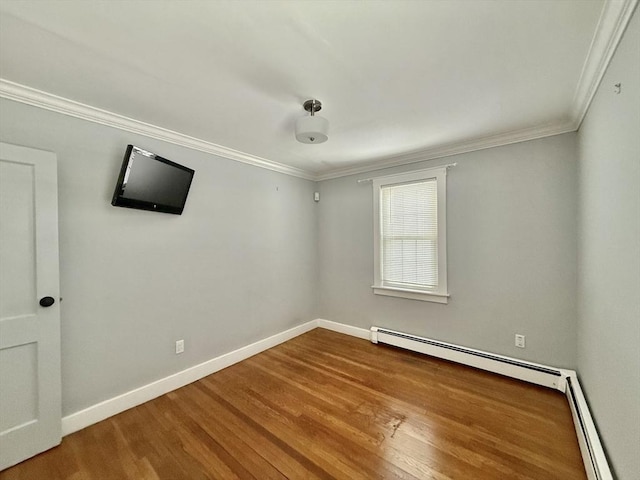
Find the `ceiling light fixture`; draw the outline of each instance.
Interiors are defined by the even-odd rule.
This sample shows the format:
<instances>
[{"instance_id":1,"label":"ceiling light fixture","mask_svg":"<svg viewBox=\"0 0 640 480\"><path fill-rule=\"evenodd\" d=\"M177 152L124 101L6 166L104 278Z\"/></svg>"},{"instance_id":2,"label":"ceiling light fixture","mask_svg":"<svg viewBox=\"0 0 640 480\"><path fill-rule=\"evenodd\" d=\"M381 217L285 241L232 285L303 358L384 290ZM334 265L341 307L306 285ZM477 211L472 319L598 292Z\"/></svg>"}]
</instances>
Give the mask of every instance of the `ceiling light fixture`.
<instances>
[{"instance_id":1,"label":"ceiling light fixture","mask_svg":"<svg viewBox=\"0 0 640 480\"><path fill-rule=\"evenodd\" d=\"M301 117L297 119L295 128L296 138L300 143L313 144L322 143L327 141L329 124L328 120L314 114L321 110L322 106L321 102L314 99L305 101L303 105L305 111L310 112L310 116Z\"/></svg>"}]
</instances>

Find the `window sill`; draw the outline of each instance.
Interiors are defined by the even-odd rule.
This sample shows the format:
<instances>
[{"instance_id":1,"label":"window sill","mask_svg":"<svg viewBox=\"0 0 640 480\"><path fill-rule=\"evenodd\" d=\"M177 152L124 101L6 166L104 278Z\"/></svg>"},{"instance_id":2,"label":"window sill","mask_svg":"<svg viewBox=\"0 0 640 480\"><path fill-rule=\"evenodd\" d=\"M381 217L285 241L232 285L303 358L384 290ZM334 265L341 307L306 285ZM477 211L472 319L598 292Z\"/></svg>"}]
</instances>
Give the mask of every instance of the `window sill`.
<instances>
[{"instance_id":1,"label":"window sill","mask_svg":"<svg viewBox=\"0 0 640 480\"><path fill-rule=\"evenodd\" d=\"M439 294L417 290L402 289L393 287L379 286L372 286L373 292L374 294L379 295L389 296L424 301L444 304L448 304L449 294Z\"/></svg>"}]
</instances>

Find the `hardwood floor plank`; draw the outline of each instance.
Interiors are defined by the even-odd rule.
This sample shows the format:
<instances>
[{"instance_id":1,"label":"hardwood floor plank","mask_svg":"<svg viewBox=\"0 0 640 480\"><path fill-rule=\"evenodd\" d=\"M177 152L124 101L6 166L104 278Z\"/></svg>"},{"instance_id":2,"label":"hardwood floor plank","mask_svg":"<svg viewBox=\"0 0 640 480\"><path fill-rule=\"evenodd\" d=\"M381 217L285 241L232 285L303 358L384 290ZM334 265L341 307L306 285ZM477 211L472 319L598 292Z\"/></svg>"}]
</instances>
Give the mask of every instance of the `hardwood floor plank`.
<instances>
[{"instance_id":1,"label":"hardwood floor plank","mask_svg":"<svg viewBox=\"0 0 640 480\"><path fill-rule=\"evenodd\" d=\"M211 408L210 396L205 395L198 389L194 388L184 391L176 400L176 405L183 411L183 418L188 417L198 428L202 428L226 453L225 463L233 467L233 471L242 478L259 478L267 480L281 480L287 478L251 448L252 454L247 454L250 446L245 443L230 429L220 422L215 410Z\"/></svg>"},{"instance_id":2,"label":"hardwood floor plank","mask_svg":"<svg viewBox=\"0 0 640 480\"><path fill-rule=\"evenodd\" d=\"M249 451L245 450L244 455L252 456L258 454L285 475L286 478L294 478L304 472L304 478L316 479L329 477L325 472L314 472L305 467L305 459L290 455L288 449L283 447L280 442L272 442L272 435L267 432L256 422L245 422L243 415L236 415L226 408L226 401L221 405L217 404L202 383L198 382L194 387L201 391L209 400L209 408L215 409L218 422L229 425L248 447Z\"/></svg>"},{"instance_id":3,"label":"hardwood floor plank","mask_svg":"<svg viewBox=\"0 0 640 480\"><path fill-rule=\"evenodd\" d=\"M290 456L296 459L308 469L322 478L342 478L367 479L365 475L340 459L342 452L328 452L321 446L313 442L313 432L305 432L287 416L259 402L252 402L248 396L238 394L232 404L224 398L225 390L207 379L203 383L209 390L209 395L231 412L275 443Z\"/></svg>"},{"instance_id":4,"label":"hardwood floor plank","mask_svg":"<svg viewBox=\"0 0 640 480\"><path fill-rule=\"evenodd\" d=\"M423 355L384 346L318 328L192 384L134 408L64 438L62 445L0 473L1 480L10 480L207 479L275 480L292 479L426 479L449 480L472 479L543 479L582 480L586 479L567 400L561 393Z\"/></svg>"}]
</instances>

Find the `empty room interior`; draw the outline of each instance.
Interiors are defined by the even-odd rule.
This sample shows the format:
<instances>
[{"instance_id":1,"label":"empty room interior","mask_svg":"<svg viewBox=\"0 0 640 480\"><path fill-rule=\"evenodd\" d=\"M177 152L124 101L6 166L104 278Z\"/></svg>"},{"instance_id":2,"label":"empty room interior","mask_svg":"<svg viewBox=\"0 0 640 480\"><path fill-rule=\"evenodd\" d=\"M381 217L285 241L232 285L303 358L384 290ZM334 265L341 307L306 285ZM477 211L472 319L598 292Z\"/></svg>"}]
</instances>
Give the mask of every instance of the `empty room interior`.
<instances>
[{"instance_id":1,"label":"empty room interior","mask_svg":"<svg viewBox=\"0 0 640 480\"><path fill-rule=\"evenodd\" d=\"M0 0L0 479L539 479L640 480L640 21L636 0L198 1Z\"/></svg>"}]
</instances>

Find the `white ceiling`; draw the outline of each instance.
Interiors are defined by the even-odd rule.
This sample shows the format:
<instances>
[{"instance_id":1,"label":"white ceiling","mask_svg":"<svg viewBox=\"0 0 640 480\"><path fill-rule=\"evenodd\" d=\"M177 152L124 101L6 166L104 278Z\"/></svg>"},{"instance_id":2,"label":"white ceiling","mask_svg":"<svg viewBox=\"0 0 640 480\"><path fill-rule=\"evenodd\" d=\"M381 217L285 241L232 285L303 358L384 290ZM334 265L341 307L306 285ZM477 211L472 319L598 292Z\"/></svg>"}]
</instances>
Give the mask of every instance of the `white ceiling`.
<instances>
[{"instance_id":1,"label":"white ceiling","mask_svg":"<svg viewBox=\"0 0 640 480\"><path fill-rule=\"evenodd\" d=\"M291 1L58 1L0 0L0 76L9 87L25 86L173 131L196 139L187 140L239 159L287 168L317 178L421 158L422 152L446 152L463 145L481 145L488 140L529 138L576 129L580 114L581 88L595 80L583 74L600 17L606 0ZM329 141L319 145L300 144L294 138L294 119L305 114L301 104L311 97L323 101L322 115L330 121ZM626 4L636 0L614 0Z\"/></svg>"}]
</instances>

